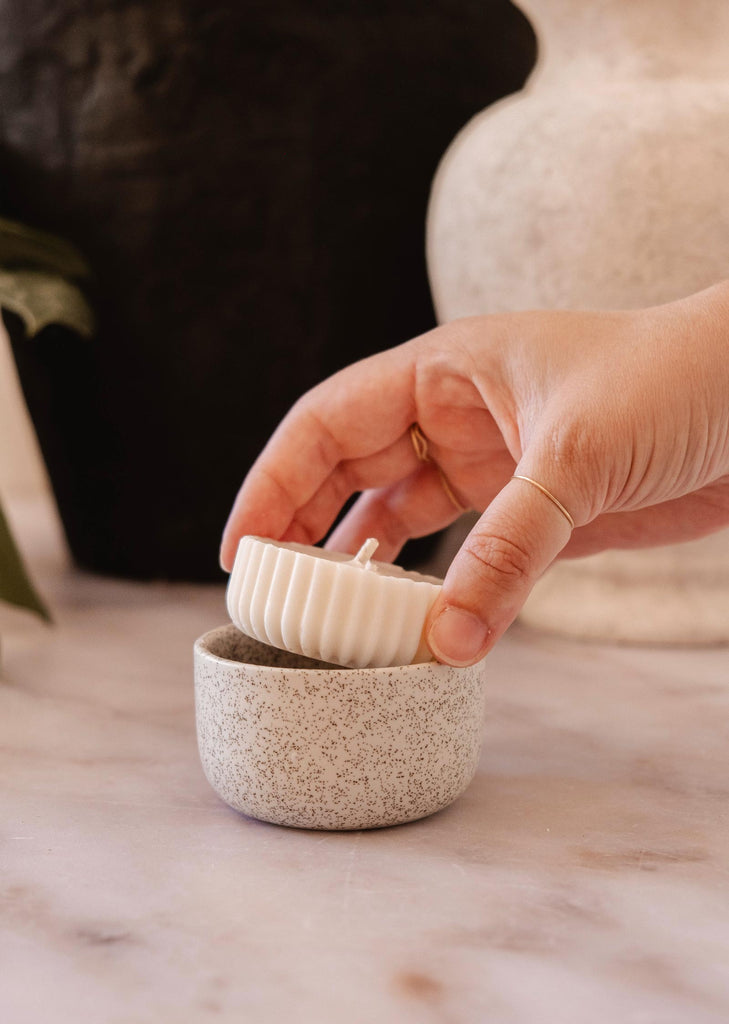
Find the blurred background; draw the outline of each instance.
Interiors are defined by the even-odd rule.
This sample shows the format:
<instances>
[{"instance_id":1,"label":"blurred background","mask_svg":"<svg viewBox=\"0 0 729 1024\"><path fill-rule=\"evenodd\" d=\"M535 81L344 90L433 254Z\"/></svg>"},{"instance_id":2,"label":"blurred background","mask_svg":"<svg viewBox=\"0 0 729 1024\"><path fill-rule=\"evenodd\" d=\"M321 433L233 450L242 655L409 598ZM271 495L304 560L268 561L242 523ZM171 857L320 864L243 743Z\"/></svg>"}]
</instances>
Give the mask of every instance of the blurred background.
<instances>
[{"instance_id":1,"label":"blurred background","mask_svg":"<svg viewBox=\"0 0 729 1024\"><path fill-rule=\"evenodd\" d=\"M506 0L353 0L343 5L315 0L251 2L180 0L0 0L0 216L58 234L80 248L94 271L89 293L99 325L91 342L55 325L29 339L20 318L5 314L11 344L0 338L0 490L42 487L36 433L73 554L88 569L143 578L218 579L217 550L222 525L244 473L285 411L305 389L356 358L405 340L434 325L424 260L424 222L430 183L444 149L471 116L522 85L535 60L535 39L525 18ZM32 430L18 396L15 365L33 424Z\"/></svg>"}]
</instances>

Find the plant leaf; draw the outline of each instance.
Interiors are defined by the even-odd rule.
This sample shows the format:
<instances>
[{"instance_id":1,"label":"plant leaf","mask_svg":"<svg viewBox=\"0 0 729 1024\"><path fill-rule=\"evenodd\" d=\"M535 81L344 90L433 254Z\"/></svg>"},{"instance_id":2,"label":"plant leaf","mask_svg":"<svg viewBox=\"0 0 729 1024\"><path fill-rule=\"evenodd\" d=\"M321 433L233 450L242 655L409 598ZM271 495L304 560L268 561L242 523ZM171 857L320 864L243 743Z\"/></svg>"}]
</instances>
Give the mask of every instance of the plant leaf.
<instances>
[{"instance_id":1,"label":"plant leaf","mask_svg":"<svg viewBox=\"0 0 729 1024\"><path fill-rule=\"evenodd\" d=\"M47 621L52 621L48 610L35 589L28 575L19 552L13 539L8 522L0 504L0 599L17 606L31 610Z\"/></svg>"},{"instance_id":2,"label":"plant leaf","mask_svg":"<svg viewBox=\"0 0 729 1024\"><path fill-rule=\"evenodd\" d=\"M0 306L20 316L25 324L28 335L32 337L48 324L61 324L86 337L92 337L95 328L94 317L88 302L78 286L54 273L35 270L0 271Z\"/></svg>"},{"instance_id":3,"label":"plant leaf","mask_svg":"<svg viewBox=\"0 0 729 1024\"><path fill-rule=\"evenodd\" d=\"M65 240L14 221L0 218L0 267L7 268L21 267L49 272L73 280L85 280L91 276L90 268L81 253L71 244Z\"/></svg>"}]
</instances>

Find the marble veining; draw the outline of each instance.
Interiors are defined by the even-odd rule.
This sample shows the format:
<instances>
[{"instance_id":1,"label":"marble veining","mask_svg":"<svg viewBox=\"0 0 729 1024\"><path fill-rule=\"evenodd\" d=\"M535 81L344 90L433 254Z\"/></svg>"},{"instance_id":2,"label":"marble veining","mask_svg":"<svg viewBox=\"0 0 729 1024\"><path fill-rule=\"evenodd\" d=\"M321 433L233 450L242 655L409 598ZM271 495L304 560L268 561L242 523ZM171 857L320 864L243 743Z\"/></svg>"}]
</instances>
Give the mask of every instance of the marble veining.
<instances>
[{"instance_id":1,"label":"marble veining","mask_svg":"<svg viewBox=\"0 0 729 1024\"><path fill-rule=\"evenodd\" d=\"M473 783L449 808L419 822L380 831L325 833L262 824L230 810L211 790L200 767L195 738L191 652L194 638L225 619L223 587L145 585L93 577L67 567L47 507L10 507L20 542L57 619L53 630L8 609L0 609L0 1018L13 1024L160 1024L184 1022L453 1024L724 1024L729 1018L729 652L596 646L515 628L489 657L483 751Z\"/></svg>"}]
</instances>

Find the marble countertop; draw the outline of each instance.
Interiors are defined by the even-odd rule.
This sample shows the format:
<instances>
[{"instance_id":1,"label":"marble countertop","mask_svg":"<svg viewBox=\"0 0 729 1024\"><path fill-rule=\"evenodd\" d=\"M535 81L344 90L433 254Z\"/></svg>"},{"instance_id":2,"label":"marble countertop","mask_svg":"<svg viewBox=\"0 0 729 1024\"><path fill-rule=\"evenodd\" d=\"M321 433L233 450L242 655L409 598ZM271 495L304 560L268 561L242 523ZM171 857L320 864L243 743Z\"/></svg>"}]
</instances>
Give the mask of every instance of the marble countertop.
<instances>
[{"instance_id":1,"label":"marble countertop","mask_svg":"<svg viewBox=\"0 0 729 1024\"><path fill-rule=\"evenodd\" d=\"M10 509L37 579L55 614L53 629L8 608L0 610L0 1017L9 1024L154 1024L198 1022L357 1024L724 1024L729 1018L729 650L654 650L585 645L514 628L488 659L489 695L481 768L465 796L433 818L385 831L332 834L290 830L246 820L220 802L201 774L195 742L191 650L195 636L226 620L222 587L133 583L94 577L68 567L49 509Z\"/></svg>"}]
</instances>

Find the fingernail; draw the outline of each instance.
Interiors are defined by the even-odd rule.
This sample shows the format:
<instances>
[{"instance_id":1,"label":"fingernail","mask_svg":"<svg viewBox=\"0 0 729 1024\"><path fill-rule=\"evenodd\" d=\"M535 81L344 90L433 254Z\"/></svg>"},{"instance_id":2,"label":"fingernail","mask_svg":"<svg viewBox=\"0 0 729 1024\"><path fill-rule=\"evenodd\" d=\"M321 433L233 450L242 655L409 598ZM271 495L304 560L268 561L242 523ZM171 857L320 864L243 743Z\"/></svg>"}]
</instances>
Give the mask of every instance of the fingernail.
<instances>
[{"instance_id":1,"label":"fingernail","mask_svg":"<svg viewBox=\"0 0 729 1024\"><path fill-rule=\"evenodd\" d=\"M427 637L428 646L437 660L455 666L465 666L475 663L485 654L490 632L487 626L473 614L463 609L455 607L446 607L438 616L431 627Z\"/></svg>"}]
</instances>

